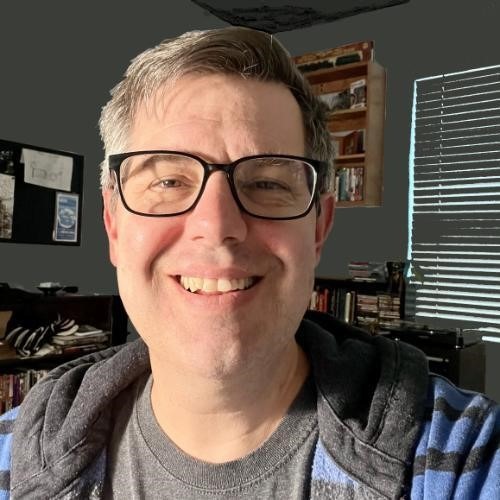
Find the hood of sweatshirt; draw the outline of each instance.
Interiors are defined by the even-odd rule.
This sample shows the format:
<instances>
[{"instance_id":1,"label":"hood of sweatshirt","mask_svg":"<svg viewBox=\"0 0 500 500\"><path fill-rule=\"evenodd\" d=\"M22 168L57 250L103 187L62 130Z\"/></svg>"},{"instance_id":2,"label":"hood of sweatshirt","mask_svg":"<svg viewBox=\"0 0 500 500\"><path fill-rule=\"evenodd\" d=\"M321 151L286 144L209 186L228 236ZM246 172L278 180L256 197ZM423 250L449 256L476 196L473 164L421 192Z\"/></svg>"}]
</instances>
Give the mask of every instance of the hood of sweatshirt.
<instances>
[{"instance_id":1,"label":"hood of sweatshirt","mask_svg":"<svg viewBox=\"0 0 500 500\"><path fill-rule=\"evenodd\" d=\"M428 380L426 358L421 352L409 346L380 337L374 337L319 313L308 313L297 333L296 339L310 358L318 393L318 418L321 442L338 465L359 481L386 498L395 498L406 478L423 415ZM74 498L75 492L84 492L88 498L92 489L98 495L105 468L105 451L110 429L111 408L113 399L146 372L150 371L148 350L143 341L139 340L86 356L57 367L31 390L21 407L15 424L12 449L11 488L12 498Z\"/></svg>"},{"instance_id":2,"label":"hood of sweatshirt","mask_svg":"<svg viewBox=\"0 0 500 500\"><path fill-rule=\"evenodd\" d=\"M383 498L400 498L411 477L411 468L416 444L424 417L429 377L427 360L423 352L403 342L398 342L354 328L327 315L309 311L304 321L297 335L297 340L311 360L318 393L318 417L321 440L332 459L349 475Z\"/></svg>"}]
</instances>

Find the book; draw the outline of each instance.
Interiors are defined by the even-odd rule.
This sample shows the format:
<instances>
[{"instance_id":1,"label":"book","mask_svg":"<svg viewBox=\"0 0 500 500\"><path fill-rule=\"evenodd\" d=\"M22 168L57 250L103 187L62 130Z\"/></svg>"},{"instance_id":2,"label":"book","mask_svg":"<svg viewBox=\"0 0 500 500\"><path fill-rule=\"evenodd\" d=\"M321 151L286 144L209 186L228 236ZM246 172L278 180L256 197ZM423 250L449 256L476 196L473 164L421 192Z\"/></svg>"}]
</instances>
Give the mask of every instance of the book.
<instances>
[{"instance_id":1,"label":"book","mask_svg":"<svg viewBox=\"0 0 500 500\"><path fill-rule=\"evenodd\" d=\"M108 342L110 337L110 332L102 332L100 333L84 335L84 336L74 334L76 335L60 336L62 337L55 336L51 339L50 343L55 346L80 345L84 345L98 342L103 343Z\"/></svg>"},{"instance_id":2,"label":"book","mask_svg":"<svg viewBox=\"0 0 500 500\"><path fill-rule=\"evenodd\" d=\"M350 87L350 109L356 109L363 108L367 106L367 90L366 79L360 79L355 81L351 82Z\"/></svg>"},{"instance_id":3,"label":"book","mask_svg":"<svg viewBox=\"0 0 500 500\"><path fill-rule=\"evenodd\" d=\"M352 293L348 291L345 295L345 299L343 317L344 322L349 323L350 316L351 312L352 302Z\"/></svg>"},{"instance_id":4,"label":"book","mask_svg":"<svg viewBox=\"0 0 500 500\"><path fill-rule=\"evenodd\" d=\"M103 330L101 329L88 324L82 324L84 325L79 325L78 330L73 334L76 336L82 336L93 335L98 334L103 332Z\"/></svg>"},{"instance_id":5,"label":"book","mask_svg":"<svg viewBox=\"0 0 500 500\"><path fill-rule=\"evenodd\" d=\"M335 155L336 157L346 155L361 154L365 152L365 129L360 129L358 130L350 130L339 132L331 132L330 134L333 144L334 142Z\"/></svg>"},{"instance_id":6,"label":"book","mask_svg":"<svg viewBox=\"0 0 500 500\"><path fill-rule=\"evenodd\" d=\"M346 135L343 139L343 155L351 155L359 153L358 148L358 144L359 140L357 131L353 131Z\"/></svg>"},{"instance_id":7,"label":"book","mask_svg":"<svg viewBox=\"0 0 500 500\"><path fill-rule=\"evenodd\" d=\"M315 289L312 291L309 308L312 310L317 310L318 306L318 291L319 290Z\"/></svg>"}]
</instances>

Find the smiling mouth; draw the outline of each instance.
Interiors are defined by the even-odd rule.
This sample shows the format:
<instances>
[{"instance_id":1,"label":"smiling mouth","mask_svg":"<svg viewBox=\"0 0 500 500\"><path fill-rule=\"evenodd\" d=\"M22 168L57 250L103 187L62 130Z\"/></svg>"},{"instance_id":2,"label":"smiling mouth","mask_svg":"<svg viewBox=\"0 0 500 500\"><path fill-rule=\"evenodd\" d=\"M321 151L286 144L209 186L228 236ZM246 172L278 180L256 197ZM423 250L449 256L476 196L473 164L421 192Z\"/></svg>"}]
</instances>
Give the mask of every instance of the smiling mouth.
<instances>
[{"instance_id":1,"label":"smiling mouth","mask_svg":"<svg viewBox=\"0 0 500 500\"><path fill-rule=\"evenodd\" d=\"M193 293L225 293L248 289L255 285L259 279L258 277L251 277L236 279L219 278L219 279L195 277L182 276L178 276L178 281L184 289Z\"/></svg>"}]
</instances>

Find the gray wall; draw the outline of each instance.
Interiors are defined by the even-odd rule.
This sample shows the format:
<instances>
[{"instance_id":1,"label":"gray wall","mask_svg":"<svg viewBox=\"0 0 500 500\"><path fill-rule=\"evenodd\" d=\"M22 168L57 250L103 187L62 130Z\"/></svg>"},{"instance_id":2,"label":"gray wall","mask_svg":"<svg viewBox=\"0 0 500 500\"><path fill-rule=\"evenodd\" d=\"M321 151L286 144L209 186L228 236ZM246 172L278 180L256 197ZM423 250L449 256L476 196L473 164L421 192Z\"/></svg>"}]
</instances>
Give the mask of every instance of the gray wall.
<instances>
[{"instance_id":1,"label":"gray wall","mask_svg":"<svg viewBox=\"0 0 500 500\"><path fill-rule=\"evenodd\" d=\"M96 125L101 106L106 102L109 90L118 80L132 57L163 38L176 35L187 30L217 27L225 24L188 0L131 2L112 0L98 3L56 0L40 2L19 0L2 4L2 27L0 31L0 138L58 149L73 151L85 155L85 196L81 247L61 247L0 243L0 280L31 289L41 281L57 281L78 285L83 292L116 292L113 268L108 263L106 242L101 220L101 203L98 188L98 166L102 153ZM406 258L408 159L413 82L416 78L500 63L496 33L500 10L500 3L492 0L410 0L409 3L305 29L278 34L293 55L361 40L374 40L376 59L387 69L388 79L385 141L384 204L382 208L338 210L334 227L317 274L328 276L346 276L348 260L402 260ZM497 390L491 382L489 393Z\"/></svg>"}]
</instances>

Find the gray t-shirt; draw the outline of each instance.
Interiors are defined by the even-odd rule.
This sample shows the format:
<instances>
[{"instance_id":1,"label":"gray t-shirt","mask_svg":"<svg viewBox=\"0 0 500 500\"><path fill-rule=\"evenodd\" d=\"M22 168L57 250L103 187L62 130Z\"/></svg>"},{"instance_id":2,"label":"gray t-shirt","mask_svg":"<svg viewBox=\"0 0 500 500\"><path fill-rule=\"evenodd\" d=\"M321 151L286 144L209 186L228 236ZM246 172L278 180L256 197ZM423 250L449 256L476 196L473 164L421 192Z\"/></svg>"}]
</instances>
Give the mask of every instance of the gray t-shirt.
<instances>
[{"instance_id":1,"label":"gray t-shirt","mask_svg":"<svg viewBox=\"0 0 500 500\"><path fill-rule=\"evenodd\" d=\"M310 481L313 453L318 437L318 429L316 409L316 391L312 375L307 379L294 402L274 433L258 449L241 459L221 464L213 464L194 459L178 448L159 427L152 410L150 397L152 377L148 376L138 380L130 390L123 393L114 403L114 426L108 449L108 458L104 499L179 499L183 500L206 499L210 500L219 499L281 499L292 500L309 498Z\"/></svg>"}]
</instances>

